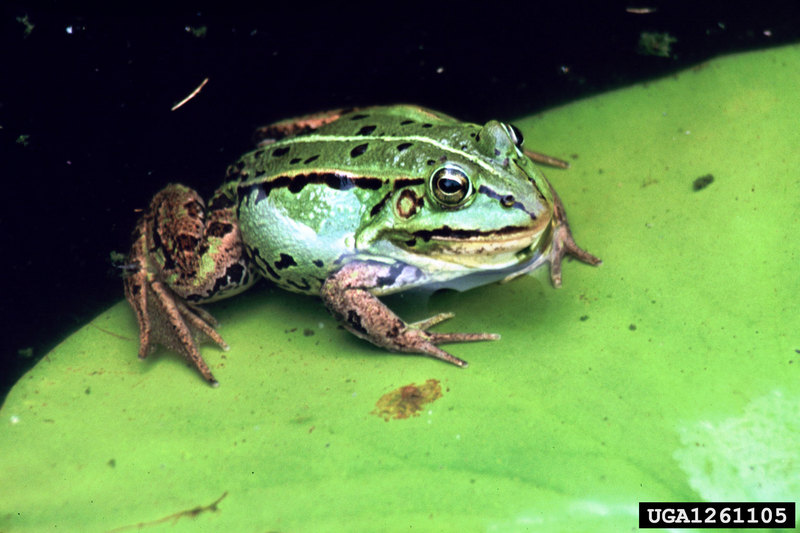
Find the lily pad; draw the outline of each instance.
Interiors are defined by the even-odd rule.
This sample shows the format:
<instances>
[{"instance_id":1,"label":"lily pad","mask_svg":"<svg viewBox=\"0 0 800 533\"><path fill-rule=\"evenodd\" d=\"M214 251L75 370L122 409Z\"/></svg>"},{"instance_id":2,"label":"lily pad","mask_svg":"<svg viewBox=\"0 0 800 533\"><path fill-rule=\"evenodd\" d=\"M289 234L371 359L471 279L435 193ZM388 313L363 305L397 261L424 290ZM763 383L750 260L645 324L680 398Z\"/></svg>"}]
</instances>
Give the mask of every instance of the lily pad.
<instances>
[{"instance_id":1,"label":"lily pad","mask_svg":"<svg viewBox=\"0 0 800 533\"><path fill-rule=\"evenodd\" d=\"M209 306L232 350L202 349L221 386L213 390L177 356L163 350L138 362L136 323L128 305L122 301L66 340L17 383L0 411L0 530L183 530L364 531L386 530L615 531L635 529L639 501L796 500L800 490L800 316L798 312L800 219L800 98L800 45L720 58L668 78L584 100L516 122L531 149L570 158L572 169L546 171L566 204L577 242L605 260L597 269L573 261L564 266L564 289L552 289L545 273L461 293L437 293L427 301L397 295L390 303L405 319L418 320L437 312L454 311L457 317L440 330L501 332L500 342L450 346L454 353L472 363L466 370L426 358L385 353L337 328L318 300L262 287L238 298ZM374 415L382 396L436 380L440 395L412 416L386 419Z\"/></svg>"}]
</instances>

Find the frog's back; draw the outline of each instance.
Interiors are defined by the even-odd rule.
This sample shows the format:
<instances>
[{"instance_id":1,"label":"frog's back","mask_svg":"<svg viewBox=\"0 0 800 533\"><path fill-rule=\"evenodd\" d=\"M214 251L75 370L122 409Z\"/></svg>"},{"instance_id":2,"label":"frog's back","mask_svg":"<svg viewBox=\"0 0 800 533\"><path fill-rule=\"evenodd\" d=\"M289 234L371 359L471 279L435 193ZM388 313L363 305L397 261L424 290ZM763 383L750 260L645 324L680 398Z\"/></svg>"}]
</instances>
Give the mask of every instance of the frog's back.
<instances>
[{"instance_id":1,"label":"frog's back","mask_svg":"<svg viewBox=\"0 0 800 533\"><path fill-rule=\"evenodd\" d=\"M303 127L290 128L292 135L281 137L282 128L273 126L263 128L269 138L261 142L258 148L243 157L236 166L229 169L229 179L241 179L250 175L242 176L242 165L258 169L260 176L268 181L278 180L278 186L285 182L286 176L323 173L327 170L345 171L357 176L373 176L387 178L398 176L419 176L427 172L430 165L435 164L435 154L443 148L467 148L460 141L467 127L475 137L480 130L480 125L460 122L444 114L411 105L397 105L330 112L322 117L296 119Z\"/></svg>"}]
</instances>

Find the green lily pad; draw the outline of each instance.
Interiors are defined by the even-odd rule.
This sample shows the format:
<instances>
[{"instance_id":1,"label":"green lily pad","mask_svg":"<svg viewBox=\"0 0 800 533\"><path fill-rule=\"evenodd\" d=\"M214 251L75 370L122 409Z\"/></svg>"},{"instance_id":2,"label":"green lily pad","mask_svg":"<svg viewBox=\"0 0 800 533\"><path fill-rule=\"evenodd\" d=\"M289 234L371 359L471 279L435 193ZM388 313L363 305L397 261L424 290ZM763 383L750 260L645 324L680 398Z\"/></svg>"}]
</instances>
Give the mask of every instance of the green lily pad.
<instances>
[{"instance_id":1,"label":"green lily pad","mask_svg":"<svg viewBox=\"0 0 800 533\"><path fill-rule=\"evenodd\" d=\"M265 288L210 306L232 351L205 346L203 352L221 386L213 390L177 356L163 350L138 362L136 322L126 303L121 302L66 340L17 383L0 411L0 530L153 530L320 531L430 530L445 531L618 531L636 528L638 501L796 500L800 491L800 275L800 149L800 45L721 58L662 80L591 98L517 122L532 149L571 158L571 170L546 170L566 204L577 242L605 260L597 269L575 262L564 264L564 289L553 290L545 273L461 293L437 293L428 301L397 295L390 303L405 319L418 320L443 310L457 313L441 330L501 332L500 342L450 346L471 365L463 370L428 358L385 353L337 328L318 300ZM385 395L396 401L417 400L409 417L381 416Z\"/></svg>"}]
</instances>

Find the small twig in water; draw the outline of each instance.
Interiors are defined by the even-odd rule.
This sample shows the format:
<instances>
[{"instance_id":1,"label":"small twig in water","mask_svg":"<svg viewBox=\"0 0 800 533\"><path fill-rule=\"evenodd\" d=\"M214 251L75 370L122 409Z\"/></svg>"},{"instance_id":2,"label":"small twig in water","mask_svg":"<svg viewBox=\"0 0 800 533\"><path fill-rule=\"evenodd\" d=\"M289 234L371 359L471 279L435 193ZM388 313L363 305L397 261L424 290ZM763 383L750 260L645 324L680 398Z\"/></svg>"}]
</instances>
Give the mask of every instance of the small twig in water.
<instances>
[{"instance_id":1,"label":"small twig in water","mask_svg":"<svg viewBox=\"0 0 800 533\"><path fill-rule=\"evenodd\" d=\"M109 531L109 533L114 533L130 529L141 529L163 523L171 520L175 522L183 516L189 516L194 517L205 511L217 512L217 505L227 496L228 492L226 490L217 500L206 506L199 506L172 514L157 520L122 526Z\"/></svg>"},{"instance_id":2,"label":"small twig in water","mask_svg":"<svg viewBox=\"0 0 800 533\"><path fill-rule=\"evenodd\" d=\"M187 102L198 94L202 88L206 85L210 78L205 78L198 87L197 87L186 97L171 108L171 111L174 111L182 106Z\"/></svg>"}]
</instances>

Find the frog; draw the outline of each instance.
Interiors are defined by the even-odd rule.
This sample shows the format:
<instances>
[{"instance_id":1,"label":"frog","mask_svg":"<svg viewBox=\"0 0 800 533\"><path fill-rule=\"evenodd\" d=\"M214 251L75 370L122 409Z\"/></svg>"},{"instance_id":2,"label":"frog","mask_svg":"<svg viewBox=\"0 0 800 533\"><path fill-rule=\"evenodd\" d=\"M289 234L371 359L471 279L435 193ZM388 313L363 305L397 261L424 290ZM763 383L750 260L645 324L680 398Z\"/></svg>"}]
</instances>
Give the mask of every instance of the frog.
<instances>
[{"instance_id":1,"label":"frog","mask_svg":"<svg viewBox=\"0 0 800 533\"><path fill-rule=\"evenodd\" d=\"M594 266L602 261L577 245L572 235L563 204L539 165L569 166L566 162L523 148L523 133L513 125L493 119L483 124L460 121L446 114L419 106L405 104L330 110L274 123L257 129L255 147L227 168L224 181L206 204L194 189L175 182L157 192L135 226L123 289L139 325L139 359L144 359L160 345L183 356L212 387L219 384L200 352L200 343L211 342L226 351L230 348L218 332L218 323L202 305L242 293L262 278L287 291L319 296L327 309L351 333L391 352L425 355L464 368L468 363L439 347L443 344L497 340L499 335L491 333L434 332L432 327L455 316L447 311L417 322L403 321L380 297L408 290L468 289L496 281L507 282L549 264L552 285L562 286L562 261L567 255Z\"/></svg>"}]
</instances>

